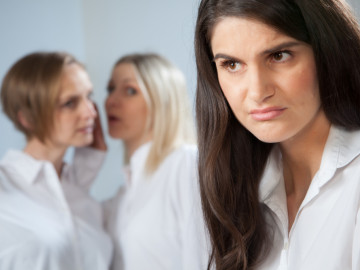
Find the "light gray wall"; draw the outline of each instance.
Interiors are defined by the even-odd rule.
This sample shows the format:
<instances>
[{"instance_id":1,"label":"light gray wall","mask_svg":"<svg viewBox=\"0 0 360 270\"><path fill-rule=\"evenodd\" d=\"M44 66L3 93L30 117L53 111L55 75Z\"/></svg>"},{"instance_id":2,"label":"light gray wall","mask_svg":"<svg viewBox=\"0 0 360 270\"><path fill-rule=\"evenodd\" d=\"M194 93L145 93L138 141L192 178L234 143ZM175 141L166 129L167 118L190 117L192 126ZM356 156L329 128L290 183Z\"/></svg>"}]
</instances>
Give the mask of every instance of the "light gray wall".
<instances>
[{"instance_id":1,"label":"light gray wall","mask_svg":"<svg viewBox=\"0 0 360 270\"><path fill-rule=\"evenodd\" d=\"M25 54L35 51L43 50L47 51L54 50L60 50L70 52L80 60L85 61L84 33L83 29L82 10L82 0L66 0L58 1L36 0L29 1L23 0L11 0L13 1L0 0L0 80L1 82L6 72L13 63ZM20 149L25 145L25 140L21 133L15 130L11 123L1 111L0 116L0 157L2 157L9 148Z\"/></svg>"},{"instance_id":2,"label":"light gray wall","mask_svg":"<svg viewBox=\"0 0 360 270\"><path fill-rule=\"evenodd\" d=\"M360 18L360 0L350 0L348 1L349 3L353 8L358 18Z\"/></svg>"}]
</instances>

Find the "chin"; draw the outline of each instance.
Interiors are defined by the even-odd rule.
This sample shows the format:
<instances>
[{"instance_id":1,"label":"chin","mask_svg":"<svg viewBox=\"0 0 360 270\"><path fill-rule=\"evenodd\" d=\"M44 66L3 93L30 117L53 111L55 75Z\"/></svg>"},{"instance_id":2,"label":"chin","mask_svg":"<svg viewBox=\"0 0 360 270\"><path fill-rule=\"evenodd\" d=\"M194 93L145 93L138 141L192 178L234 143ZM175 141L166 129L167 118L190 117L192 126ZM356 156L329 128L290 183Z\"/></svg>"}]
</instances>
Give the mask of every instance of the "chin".
<instances>
[{"instance_id":1,"label":"chin","mask_svg":"<svg viewBox=\"0 0 360 270\"><path fill-rule=\"evenodd\" d=\"M73 145L73 146L78 147L82 147L89 146L92 142L93 144L93 136L90 137L80 141L75 142Z\"/></svg>"},{"instance_id":2,"label":"chin","mask_svg":"<svg viewBox=\"0 0 360 270\"><path fill-rule=\"evenodd\" d=\"M109 134L111 138L116 139L123 139L123 135L122 133L110 130L109 129Z\"/></svg>"},{"instance_id":3,"label":"chin","mask_svg":"<svg viewBox=\"0 0 360 270\"><path fill-rule=\"evenodd\" d=\"M248 126L242 125L250 132L259 140L265 143L280 143L286 141L290 138L296 134L296 127L293 127L293 126L286 123L281 123L273 121L269 121L271 122L266 122L255 125L246 125Z\"/></svg>"},{"instance_id":4,"label":"chin","mask_svg":"<svg viewBox=\"0 0 360 270\"><path fill-rule=\"evenodd\" d=\"M287 134L278 131L274 132L267 132L263 131L265 132L251 132L257 139L265 143L279 143L284 141L287 140L288 136L286 136Z\"/></svg>"}]
</instances>

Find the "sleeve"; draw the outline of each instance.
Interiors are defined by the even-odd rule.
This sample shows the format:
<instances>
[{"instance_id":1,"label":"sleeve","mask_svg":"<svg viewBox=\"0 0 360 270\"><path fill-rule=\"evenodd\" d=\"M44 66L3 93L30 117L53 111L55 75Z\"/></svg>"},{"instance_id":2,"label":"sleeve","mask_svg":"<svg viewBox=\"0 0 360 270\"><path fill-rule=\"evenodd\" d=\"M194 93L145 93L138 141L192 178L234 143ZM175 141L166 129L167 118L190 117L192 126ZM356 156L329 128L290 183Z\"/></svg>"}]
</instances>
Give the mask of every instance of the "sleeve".
<instances>
[{"instance_id":1,"label":"sleeve","mask_svg":"<svg viewBox=\"0 0 360 270\"><path fill-rule=\"evenodd\" d=\"M118 235L118 213L119 201L123 194L123 189L124 188L120 187L116 195L110 199L102 202L102 206L104 221L104 228L105 230L112 240L114 246L113 250L112 259L109 270L117 270L119 265L123 265L122 258L120 252L117 247L118 247L117 239Z\"/></svg>"},{"instance_id":2,"label":"sleeve","mask_svg":"<svg viewBox=\"0 0 360 270\"><path fill-rule=\"evenodd\" d=\"M352 269L355 270L360 269L360 209L358 209L358 212L356 218L354 235L353 239L352 258Z\"/></svg>"},{"instance_id":3,"label":"sleeve","mask_svg":"<svg viewBox=\"0 0 360 270\"><path fill-rule=\"evenodd\" d=\"M102 209L104 221L104 227L107 232L110 233L112 232L115 221L114 217L114 213L116 213L115 209L117 205L117 198L115 197L112 198L101 202Z\"/></svg>"},{"instance_id":4,"label":"sleeve","mask_svg":"<svg viewBox=\"0 0 360 270\"><path fill-rule=\"evenodd\" d=\"M87 147L81 148L76 148L74 154L73 163L64 168L64 171L62 175L62 179L80 187L81 188L87 190L90 188L98 173L104 161L106 156L106 152Z\"/></svg>"},{"instance_id":5,"label":"sleeve","mask_svg":"<svg viewBox=\"0 0 360 270\"><path fill-rule=\"evenodd\" d=\"M200 193L195 193L194 196L195 198L194 205L188 217L185 219L183 235L183 243L182 247L183 253L183 269L189 269L202 270L207 269L208 262L210 254L209 238L203 217L200 198Z\"/></svg>"},{"instance_id":6,"label":"sleeve","mask_svg":"<svg viewBox=\"0 0 360 270\"><path fill-rule=\"evenodd\" d=\"M103 213L104 223L104 227L106 231L110 234L111 234L115 233L117 226L118 217L117 217L120 204L123 197L125 193L125 188L121 185L114 196L106 200L101 202L102 211Z\"/></svg>"},{"instance_id":7,"label":"sleeve","mask_svg":"<svg viewBox=\"0 0 360 270\"><path fill-rule=\"evenodd\" d=\"M2 173L2 168L0 165L0 191L5 191L9 185L8 181L6 181L6 178L3 172Z\"/></svg>"},{"instance_id":8,"label":"sleeve","mask_svg":"<svg viewBox=\"0 0 360 270\"><path fill-rule=\"evenodd\" d=\"M180 169L178 174L180 177L177 182L177 186L176 190L177 194L176 203L178 204L179 216L178 214L179 219L181 234L182 264L182 269L186 270L190 269L195 270L202 270L207 269L209 254L208 236L203 217L201 206L200 193L197 174L197 151L195 147L187 151L179 165Z\"/></svg>"}]
</instances>

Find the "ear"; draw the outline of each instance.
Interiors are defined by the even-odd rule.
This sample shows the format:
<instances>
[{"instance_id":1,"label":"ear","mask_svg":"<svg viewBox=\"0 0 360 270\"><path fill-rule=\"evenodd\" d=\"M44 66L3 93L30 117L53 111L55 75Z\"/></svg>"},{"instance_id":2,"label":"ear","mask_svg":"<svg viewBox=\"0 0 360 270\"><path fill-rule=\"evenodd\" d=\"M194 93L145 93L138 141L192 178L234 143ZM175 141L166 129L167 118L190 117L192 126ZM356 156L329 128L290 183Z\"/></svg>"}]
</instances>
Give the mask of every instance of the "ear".
<instances>
[{"instance_id":1,"label":"ear","mask_svg":"<svg viewBox=\"0 0 360 270\"><path fill-rule=\"evenodd\" d=\"M30 129L32 128L29 122L22 111L18 111L18 112L17 116L19 121L24 128L28 130L32 130Z\"/></svg>"}]
</instances>

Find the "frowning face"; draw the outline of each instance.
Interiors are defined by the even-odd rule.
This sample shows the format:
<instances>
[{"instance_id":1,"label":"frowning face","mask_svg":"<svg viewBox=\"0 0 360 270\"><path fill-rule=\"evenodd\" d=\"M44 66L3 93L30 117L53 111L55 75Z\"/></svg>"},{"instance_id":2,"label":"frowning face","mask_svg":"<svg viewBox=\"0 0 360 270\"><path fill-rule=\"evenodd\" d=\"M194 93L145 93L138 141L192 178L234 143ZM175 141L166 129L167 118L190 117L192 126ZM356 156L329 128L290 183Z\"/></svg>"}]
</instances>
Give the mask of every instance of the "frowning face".
<instances>
[{"instance_id":1,"label":"frowning face","mask_svg":"<svg viewBox=\"0 0 360 270\"><path fill-rule=\"evenodd\" d=\"M233 17L226 17L218 22L214 27L211 38L211 46L221 88L232 110L239 122L261 141L268 142L283 142L295 137L306 131L319 118L324 118L320 101L316 67L312 48L307 44L290 37L263 23L255 20Z\"/></svg>"}]
</instances>

